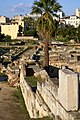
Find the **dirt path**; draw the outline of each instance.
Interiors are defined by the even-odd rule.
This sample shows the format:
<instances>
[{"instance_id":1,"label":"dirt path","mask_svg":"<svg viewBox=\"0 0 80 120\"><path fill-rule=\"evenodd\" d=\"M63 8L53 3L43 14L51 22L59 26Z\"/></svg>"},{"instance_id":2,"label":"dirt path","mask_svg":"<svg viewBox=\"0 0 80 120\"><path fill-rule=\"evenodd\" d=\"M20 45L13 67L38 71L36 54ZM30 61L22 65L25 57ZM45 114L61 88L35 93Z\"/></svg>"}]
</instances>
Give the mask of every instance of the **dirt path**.
<instances>
[{"instance_id":1,"label":"dirt path","mask_svg":"<svg viewBox=\"0 0 80 120\"><path fill-rule=\"evenodd\" d=\"M14 95L17 90L17 88L11 87L9 86L7 82L3 82L2 84L0 81L0 120L25 120L25 116L23 110L22 109L22 105L20 103L19 98Z\"/></svg>"}]
</instances>

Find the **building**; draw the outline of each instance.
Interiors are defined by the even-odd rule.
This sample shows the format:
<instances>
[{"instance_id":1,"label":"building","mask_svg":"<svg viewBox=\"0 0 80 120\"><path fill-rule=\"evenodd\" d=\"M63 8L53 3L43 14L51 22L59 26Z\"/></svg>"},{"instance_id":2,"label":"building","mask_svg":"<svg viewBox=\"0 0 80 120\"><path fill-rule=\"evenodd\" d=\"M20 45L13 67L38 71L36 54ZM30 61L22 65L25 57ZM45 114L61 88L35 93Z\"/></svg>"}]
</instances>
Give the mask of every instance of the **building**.
<instances>
[{"instance_id":1,"label":"building","mask_svg":"<svg viewBox=\"0 0 80 120\"><path fill-rule=\"evenodd\" d=\"M80 24L80 17L79 17L75 15L70 15L72 16L65 17L61 19L61 21L65 21L66 26L67 25L71 25L75 27L76 29Z\"/></svg>"},{"instance_id":2,"label":"building","mask_svg":"<svg viewBox=\"0 0 80 120\"><path fill-rule=\"evenodd\" d=\"M11 23L15 24L16 22L19 26L20 24L24 29L24 16L20 15L16 15L18 16L13 16L12 20L11 18Z\"/></svg>"},{"instance_id":3,"label":"building","mask_svg":"<svg viewBox=\"0 0 80 120\"><path fill-rule=\"evenodd\" d=\"M75 12L76 16L80 17L80 10L78 9L76 9L76 14Z\"/></svg>"},{"instance_id":4,"label":"building","mask_svg":"<svg viewBox=\"0 0 80 120\"><path fill-rule=\"evenodd\" d=\"M58 11L57 14L60 18L63 18L65 16L64 12L60 11Z\"/></svg>"},{"instance_id":5,"label":"building","mask_svg":"<svg viewBox=\"0 0 80 120\"><path fill-rule=\"evenodd\" d=\"M8 17L4 16L0 16L0 24L5 24L10 22L10 19Z\"/></svg>"},{"instance_id":6,"label":"building","mask_svg":"<svg viewBox=\"0 0 80 120\"><path fill-rule=\"evenodd\" d=\"M80 24L80 12L77 8L76 11L75 15L74 15L63 17L60 19L60 23L63 23L65 25L71 25L75 27L76 29Z\"/></svg>"},{"instance_id":7,"label":"building","mask_svg":"<svg viewBox=\"0 0 80 120\"><path fill-rule=\"evenodd\" d=\"M42 15L38 14L27 14L26 18L27 17L30 17L34 19L35 20L36 20Z\"/></svg>"},{"instance_id":8,"label":"building","mask_svg":"<svg viewBox=\"0 0 80 120\"><path fill-rule=\"evenodd\" d=\"M24 31L25 29L26 31L25 26L24 17L21 15L17 15L19 16L15 16L12 18L10 23L7 23L1 24L1 33L3 34L4 33L6 35L10 35L12 39L16 39L18 35L20 27L21 28L22 27L21 35Z\"/></svg>"},{"instance_id":9,"label":"building","mask_svg":"<svg viewBox=\"0 0 80 120\"><path fill-rule=\"evenodd\" d=\"M3 34L4 33L6 35L10 35L12 39L16 39L17 37L18 32L19 28L18 24L16 23L14 24L7 24L1 25L1 33Z\"/></svg>"}]
</instances>

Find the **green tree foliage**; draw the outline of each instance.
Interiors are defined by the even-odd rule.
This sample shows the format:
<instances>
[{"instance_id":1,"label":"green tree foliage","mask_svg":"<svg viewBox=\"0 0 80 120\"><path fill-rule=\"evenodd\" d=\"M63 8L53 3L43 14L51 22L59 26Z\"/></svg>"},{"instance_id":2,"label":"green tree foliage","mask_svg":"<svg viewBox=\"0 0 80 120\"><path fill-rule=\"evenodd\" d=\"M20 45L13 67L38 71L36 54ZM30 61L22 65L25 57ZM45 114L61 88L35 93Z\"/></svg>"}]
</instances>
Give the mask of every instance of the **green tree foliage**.
<instances>
[{"instance_id":1,"label":"green tree foliage","mask_svg":"<svg viewBox=\"0 0 80 120\"><path fill-rule=\"evenodd\" d=\"M11 36L7 35L6 35L4 39L4 41L8 41L6 42L11 41Z\"/></svg>"},{"instance_id":2,"label":"green tree foliage","mask_svg":"<svg viewBox=\"0 0 80 120\"><path fill-rule=\"evenodd\" d=\"M0 32L0 42L10 41L11 40L11 36L7 35L5 37L5 34L1 34Z\"/></svg>"},{"instance_id":3,"label":"green tree foliage","mask_svg":"<svg viewBox=\"0 0 80 120\"><path fill-rule=\"evenodd\" d=\"M0 33L0 42L1 40L2 42L5 37L5 35Z\"/></svg>"},{"instance_id":4,"label":"green tree foliage","mask_svg":"<svg viewBox=\"0 0 80 120\"><path fill-rule=\"evenodd\" d=\"M79 43L80 41L80 25L79 25L76 32Z\"/></svg>"},{"instance_id":5,"label":"green tree foliage","mask_svg":"<svg viewBox=\"0 0 80 120\"><path fill-rule=\"evenodd\" d=\"M76 40L77 39L76 34L76 28L73 27L75 26L68 25L64 28L58 28L56 34L57 39L60 40L64 41L68 41L72 39Z\"/></svg>"},{"instance_id":6,"label":"green tree foliage","mask_svg":"<svg viewBox=\"0 0 80 120\"><path fill-rule=\"evenodd\" d=\"M38 0L34 1L34 4L32 8L32 13L41 14L41 17L38 19L37 24L37 30L40 37L42 37L42 39L43 39L45 44L44 51L44 57L45 55L44 64L45 62L44 66L49 66L49 56L48 47L49 43L48 45L48 40L52 38L50 37L53 37L54 36L55 26L53 18L54 15L56 15L56 13L59 9L60 11L61 5L56 1L58 0L39 0L37 1Z\"/></svg>"},{"instance_id":7,"label":"green tree foliage","mask_svg":"<svg viewBox=\"0 0 80 120\"><path fill-rule=\"evenodd\" d=\"M29 17L25 17L24 19L26 28L25 27L26 31L24 33L25 36L32 36L36 37L37 35L36 26L36 22L33 18Z\"/></svg>"},{"instance_id":8,"label":"green tree foliage","mask_svg":"<svg viewBox=\"0 0 80 120\"><path fill-rule=\"evenodd\" d=\"M21 25L19 25L18 36L22 36L23 28Z\"/></svg>"},{"instance_id":9,"label":"green tree foliage","mask_svg":"<svg viewBox=\"0 0 80 120\"><path fill-rule=\"evenodd\" d=\"M54 37L55 35L56 25L55 27L55 22L52 17L51 14L47 13L46 13L40 17L37 22L37 29L39 36L41 36L43 40L48 39L50 39Z\"/></svg>"},{"instance_id":10,"label":"green tree foliage","mask_svg":"<svg viewBox=\"0 0 80 120\"><path fill-rule=\"evenodd\" d=\"M31 17L25 17L24 19L26 26L27 31L28 30L31 29L35 29L35 20Z\"/></svg>"}]
</instances>

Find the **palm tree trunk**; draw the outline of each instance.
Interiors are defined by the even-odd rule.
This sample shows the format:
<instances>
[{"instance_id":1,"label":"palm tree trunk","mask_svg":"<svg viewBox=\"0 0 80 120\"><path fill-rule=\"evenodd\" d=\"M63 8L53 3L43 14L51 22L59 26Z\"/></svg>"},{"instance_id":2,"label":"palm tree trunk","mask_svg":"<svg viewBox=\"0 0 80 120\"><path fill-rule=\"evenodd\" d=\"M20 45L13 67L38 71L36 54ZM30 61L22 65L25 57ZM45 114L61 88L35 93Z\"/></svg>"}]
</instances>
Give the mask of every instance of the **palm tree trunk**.
<instances>
[{"instance_id":1,"label":"palm tree trunk","mask_svg":"<svg viewBox=\"0 0 80 120\"><path fill-rule=\"evenodd\" d=\"M49 41L48 40L44 40L44 67L49 67Z\"/></svg>"}]
</instances>

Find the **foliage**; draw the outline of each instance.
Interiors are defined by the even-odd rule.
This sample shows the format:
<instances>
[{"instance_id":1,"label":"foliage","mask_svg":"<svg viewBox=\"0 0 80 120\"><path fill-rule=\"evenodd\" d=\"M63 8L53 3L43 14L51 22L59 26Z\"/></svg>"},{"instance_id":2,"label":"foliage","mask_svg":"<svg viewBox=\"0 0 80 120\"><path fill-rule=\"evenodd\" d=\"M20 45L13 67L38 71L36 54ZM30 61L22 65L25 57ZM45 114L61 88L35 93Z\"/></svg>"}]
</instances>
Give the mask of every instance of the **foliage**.
<instances>
[{"instance_id":1,"label":"foliage","mask_svg":"<svg viewBox=\"0 0 80 120\"><path fill-rule=\"evenodd\" d=\"M35 27L35 20L31 17L25 17L24 19L27 31L28 30L36 28Z\"/></svg>"},{"instance_id":2,"label":"foliage","mask_svg":"<svg viewBox=\"0 0 80 120\"><path fill-rule=\"evenodd\" d=\"M19 33L21 33L23 28L20 24L19 26L19 31L18 29Z\"/></svg>"},{"instance_id":3,"label":"foliage","mask_svg":"<svg viewBox=\"0 0 80 120\"><path fill-rule=\"evenodd\" d=\"M20 25L19 26L18 34L16 35L21 36L22 36L23 27Z\"/></svg>"},{"instance_id":4,"label":"foliage","mask_svg":"<svg viewBox=\"0 0 80 120\"><path fill-rule=\"evenodd\" d=\"M11 41L11 36L10 35L6 35L4 39L4 41L8 41L6 42Z\"/></svg>"},{"instance_id":5,"label":"foliage","mask_svg":"<svg viewBox=\"0 0 80 120\"><path fill-rule=\"evenodd\" d=\"M40 1L36 1L35 0L34 5L32 9L32 13L42 14L40 15L42 16L38 19L37 24L37 30L40 37L42 37L42 39L50 39L55 36L55 27L56 29L55 23L53 19L53 15L56 15L56 13L59 9L60 11L61 6L59 4L56 0L38 0Z\"/></svg>"},{"instance_id":6,"label":"foliage","mask_svg":"<svg viewBox=\"0 0 80 120\"><path fill-rule=\"evenodd\" d=\"M29 85L33 87L37 86L37 84L38 78L34 76L27 76L26 79L28 83L29 84L31 84Z\"/></svg>"},{"instance_id":7,"label":"foliage","mask_svg":"<svg viewBox=\"0 0 80 120\"><path fill-rule=\"evenodd\" d=\"M5 37L5 34L1 34L0 32L0 42L4 42L11 41L11 36L7 35Z\"/></svg>"},{"instance_id":8,"label":"foliage","mask_svg":"<svg viewBox=\"0 0 80 120\"><path fill-rule=\"evenodd\" d=\"M79 25L76 32L77 34L77 36L80 43L80 25Z\"/></svg>"},{"instance_id":9,"label":"foliage","mask_svg":"<svg viewBox=\"0 0 80 120\"><path fill-rule=\"evenodd\" d=\"M32 36L36 37L37 35L37 34L36 30L30 29L28 30L26 30L24 34L24 36Z\"/></svg>"},{"instance_id":10,"label":"foliage","mask_svg":"<svg viewBox=\"0 0 80 120\"><path fill-rule=\"evenodd\" d=\"M37 29L39 36L41 36L42 39L50 39L55 36L55 29L56 31L55 23L51 15L52 14L46 13L40 17L37 22Z\"/></svg>"},{"instance_id":11,"label":"foliage","mask_svg":"<svg viewBox=\"0 0 80 120\"><path fill-rule=\"evenodd\" d=\"M16 97L21 105L21 106L24 116L23 120L28 120L26 119L30 120L29 114L26 108L24 100L21 92L20 88L12 95L15 97Z\"/></svg>"},{"instance_id":12,"label":"foliage","mask_svg":"<svg viewBox=\"0 0 80 120\"><path fill-rule=\"evenodd\" d=\"M61 5L55 0L38 0L40 1L35 0L34 3L34 5L32 9L32 13L34 13L41 14L41 15L48 12L52 14L53 15L57 15L55 14L59 9L60 11Z\"/></svg>"},{"instance_id":13,"label":"foliage","mask_svg":"<svg viewBox=\"0 0 80 120\"><path fill-rule=\"evenodd\" d=\"M64 41L65 42L70 40L73 39L76 41L77 38L76 33L76 28L73 27L75 26L68 25L64 28L58 28L56 32L56 39L62 41Z\"/></svg>"},{"instance_id":14,"label":"foliage","mask_svg":"<svg viewBox=\"0 0 80 120\"><path fill-rule=\"evenodd\" d=\"M5 37L5 35L0 33L0 42L1 40L2 42Z\"/></svg>"},{"instance_id":15,"label":"foliage","mask_svg":"<svg viewBox=\"0 0 80 120\"><path fill-rule=\"evenodd\" d=\"M60 11L61 5L56 1L58 0L39 0L37 1L38 0L34 1L34 4L32 8L32 13L41 14L41 17L38 19L37 24L37 28L38 34L40 37L41 38L44 40L45 40L44 49L44 57L45 55L44 60L44 66L47 66L48 68L49 64L49 59L48 44L49 46L48 40L55 36L55 30L57 29L55 29L57 25L55 23L53 19L54 14L56 16L57 16L56 13L59 9Z\"/></svg>"},{"instance_id":16,"label":"foliage","mask_svg":"<svg viewBox=\"0 0 80 120\"><path fill-rule=\"evenodd\" d=\"M17 36L22 36L22 33L18 33Z\"/></svg>"},{"instance_id":17,"label":"foliage","mask_svg":"<svg viewBox=\"0 0 80 120\"><path fill-rule=\"evenodd\" d=\"M35 28L36 28L36 23L34 19L30 17L26 17L24 18L26 29L25 27L26 31L24 33L25 36L32 36L37 37L37 32Z\"/></svg>"}]
</instances>

